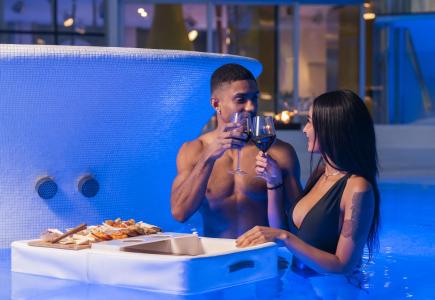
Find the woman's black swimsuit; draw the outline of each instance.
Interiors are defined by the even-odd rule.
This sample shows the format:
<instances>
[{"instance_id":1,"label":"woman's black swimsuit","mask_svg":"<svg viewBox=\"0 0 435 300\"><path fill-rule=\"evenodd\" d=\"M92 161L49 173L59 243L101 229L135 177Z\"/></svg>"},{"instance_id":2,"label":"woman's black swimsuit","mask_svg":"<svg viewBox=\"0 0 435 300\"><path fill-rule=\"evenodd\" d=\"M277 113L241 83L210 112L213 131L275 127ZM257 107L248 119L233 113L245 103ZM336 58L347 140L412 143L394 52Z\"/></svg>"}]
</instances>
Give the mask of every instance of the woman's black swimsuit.
<instances>
[{"instance_id":1,"label":"woman's black swimsuit","mask_svg":"<svg viewBox=\"0 0 435 300\"><path fill-rule=\"evenodd\" d=\"M296 227L293 220L293 211L296 204L291 207L289 213L289 217L290 231L302 240L312 246L324 251L335 254L341 230L340 223L340 204L343 192L350 174L346 174L335 183L326 193L311 209L304 218L299 228ZM293 256L292 266L292 270L297 273L307 277L312 276L319 275L318 273L302 263L296 256Z\"/></svg>"}]
</instances>

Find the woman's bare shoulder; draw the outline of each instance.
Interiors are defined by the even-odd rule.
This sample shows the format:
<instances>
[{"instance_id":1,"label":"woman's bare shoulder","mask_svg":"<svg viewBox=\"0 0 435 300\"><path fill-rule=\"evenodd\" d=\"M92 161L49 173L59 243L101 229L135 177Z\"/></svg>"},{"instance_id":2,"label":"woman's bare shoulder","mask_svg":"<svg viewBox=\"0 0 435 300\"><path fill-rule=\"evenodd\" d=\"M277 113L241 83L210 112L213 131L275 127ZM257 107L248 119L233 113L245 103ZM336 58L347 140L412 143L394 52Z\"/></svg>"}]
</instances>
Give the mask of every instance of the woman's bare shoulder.
<instances>
[{"instance_id":1,"label":"woman's bare shoulder","mask_svg":"<svg viewBox=\"0 0 435 300\"><path fill-rule=\"evenodd\" d=\"M348 179L348 183L347 185L348 189L352 192L368 192L373 190L372 185L368 180L361 176L353 175Z\"/></svg>"},{"instance_id":2,"label":"woman's bare shoulder","mask_svg":"<svg viewBox=\"0 0 435 300\"><path fill-rule=\"evenodd\" d=\"M374 199L373 188L370 182L365 178L360 176L352 175L348 180L343 194L342 203L345 207L349 204L352 208L359 199L364 199L363 202L368 203L366 202L373 203Z\"/></svg>"}]
</instances>

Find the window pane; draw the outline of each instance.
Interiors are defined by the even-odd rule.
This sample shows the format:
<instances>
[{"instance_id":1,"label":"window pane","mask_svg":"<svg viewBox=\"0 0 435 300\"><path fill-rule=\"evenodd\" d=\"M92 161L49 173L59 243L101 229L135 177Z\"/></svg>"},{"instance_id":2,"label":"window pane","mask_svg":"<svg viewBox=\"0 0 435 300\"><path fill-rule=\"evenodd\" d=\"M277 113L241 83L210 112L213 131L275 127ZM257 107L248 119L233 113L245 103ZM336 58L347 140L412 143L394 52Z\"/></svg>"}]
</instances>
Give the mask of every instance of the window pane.
<instances>
[{"instance_id":1,"label":"window pane","mask_svg":"<svg viewBox=\"0 0 435 300\"><path fill-rule=\"evenodd\" d=\"M299 65L299 94L301 101L305 101L326 91L345 88L358 92L359 46L359 6L310 5L300 7L301 21L301 31Z\"/></svg>"},{"instance_id":2,"label":"window pane","mask_svg":"<svg viewBox=\"0 0 435 300\"><path fill-rule=\"evenodd\" d=\"M281 6L279 9L279 39L278 43L279 51L279 56L278 71L279 75L278 82L278 91L276 112L280 112L284 110L291 111L295 109L299 110L298 103L295 103L293 95L294 89L294 78L293 74L294 70L293 37L294 29L294 13L292 7L286 6Z\"/></svg>"},{"instance_id":3,"label":"window pane","mask_svg":"<svg viewBox=\"0 0 435 300\"><path fill-rule=\"evenodd\" d=\"M25 31L49 31L53 30L52 17L52 9L49 1L45 0L34 0L30 1L18 0L4 0L0 2L0 29L4 30Z\"/></svg>"},{"instance_id":4,"label":"window pane","mask_svg":"<svg viewBox=\"0 0 435 300\"><path fill-rule=\"evenodd\" d=\"M220 7L216 5L216 17L217 21L216 25L215 34L217 38L216 49L220 52L251 57L258 59L263 64L263 71L258 81L261 93L259 103L259 112L264 113L273 113L275 109L276 83L276 53L275 16L278 6L259 6L237 5L227 5L222 7L222 13L219 12Z\"/></svg>"},{"instance_id":5,"label":"window pane","mask_svg":"<svg viewBox=\"0 0 435 300\"><path fill-rule=\"evenodd\" d=\"M104 26L104 18L105 6L103 0L63 0L58 2L58 12L57 16L58 20L59 31L84 33L88 32L97 33L95 32L103 33L105 29Z\"/></svg>"},{"instance_id":6,"label":"window pane","mask_svg":"<svg viewBox=\"0 0 435 300\"><path fill-rule=\"evenodd\" d=\"M206 12L206 5L198 4L173 4L151 5L132 3L125 3L124 8L125 13L124 18L124 29L123 27L124 37L123 46L132 47L163 49L172 49L185 50L206 51L206 33L207 29Z\"/></svg>"},{"instance_id":7,"label":"window pane","mask_svg":"<svg viewBox=\"0 0 435 300\"><path fill-rule=\"evenodd\" d=\"M406 22L399 18L377 25L374 31L374 50L373 69L374 81L368 93L373 98L373 114L377 123L403 124L407 123L420 124L434 124L435 116L435 96L434 75L435 39L435 20L428 18L417 18L410 22Z\"/></svg>"}]
</instances>

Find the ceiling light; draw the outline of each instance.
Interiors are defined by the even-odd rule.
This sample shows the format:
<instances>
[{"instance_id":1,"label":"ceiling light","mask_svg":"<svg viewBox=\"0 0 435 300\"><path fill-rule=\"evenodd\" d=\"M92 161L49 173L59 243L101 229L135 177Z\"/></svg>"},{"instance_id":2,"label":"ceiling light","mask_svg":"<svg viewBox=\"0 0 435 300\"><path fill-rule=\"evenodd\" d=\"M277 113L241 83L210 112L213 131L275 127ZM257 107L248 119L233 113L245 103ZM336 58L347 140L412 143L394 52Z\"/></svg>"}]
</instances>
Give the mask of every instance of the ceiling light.
<instances>
[{"instance_id":1,"label":"ceiling light","mask_svg":"<svg viewBox=\"0 0 435 300\"><path fill-rule=\"evenodd\" d=\"M372 20L376 18L376 17L375 13L367 12L363 14L364 21L365 20Z\"/></svg>"},{"instance_id":2,"label":"ceiling light","mask_svg":"<svg viewBox=\"0 0 435 300\"><path fill-rule=\"evenodd\" d=\"M71 27L74 23L74 19L71 17L70 17L64 20L64 26L67 27Z\"/></svg>"},{"instance_id":3,"label":"ceiling light","mask_svg":"<svg viewBox=\"0 0 435 300\"><path fill-rule=\"evenodd\" d=\"M192 30L188 33L188 37L189 41L193 42L198 36L198 31L196 30Z\"/></svg>"},{"instance_id":4,"label":"ceiling light","mask_svg":"<svg viewBox=\"0 0 435 300\"><path fill-rule=\"evenodd\" d=\"M142 8L138 8L137 12L141 17L145 18L149 15L148 14L145 10L145 9L141 7Z\"/></svg>"}]
</instances>

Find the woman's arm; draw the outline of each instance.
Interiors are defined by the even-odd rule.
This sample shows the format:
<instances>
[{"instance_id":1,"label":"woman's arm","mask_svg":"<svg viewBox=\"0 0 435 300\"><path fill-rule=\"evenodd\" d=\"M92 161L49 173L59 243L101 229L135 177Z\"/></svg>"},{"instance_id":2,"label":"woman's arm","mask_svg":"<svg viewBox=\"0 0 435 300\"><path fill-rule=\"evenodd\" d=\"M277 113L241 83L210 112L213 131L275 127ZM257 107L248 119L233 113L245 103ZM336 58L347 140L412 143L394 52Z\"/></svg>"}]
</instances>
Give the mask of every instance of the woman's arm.
<instances>
[{"instance_id":1,"label":"woman's arm","mask_svg":"<svg viewBox=\"0 0 435 300\"><path fill-rule=\"evenodd\" d=\"M256 158L256 171L257 175L265 180L267 184L268 204L268 215L269 225L274 228L288 229L288 222L286 212L299 196L302 190L300 182L300 168L298 159L294 150L290 145L281 141L277 141L277 145L271 148L270 154L266 155L260 151Z\"/></svg>"},{"instance_id":2,"label":"woman's arm","mask_svg":"<svg viewBox=\"0 0 435 300\"><path fill-rule=\"evenodd\" d=\"M267 185L268 209L267 207L269 226L275 228L288 229L285 212L285 193L287 189L284 185L284 183L287 178L283 177L281 170L275 160L268 155L266 155L262 152L259 152L256 158L256 171L257 175L265 180Z\"/></svg>"}]
</instances>

